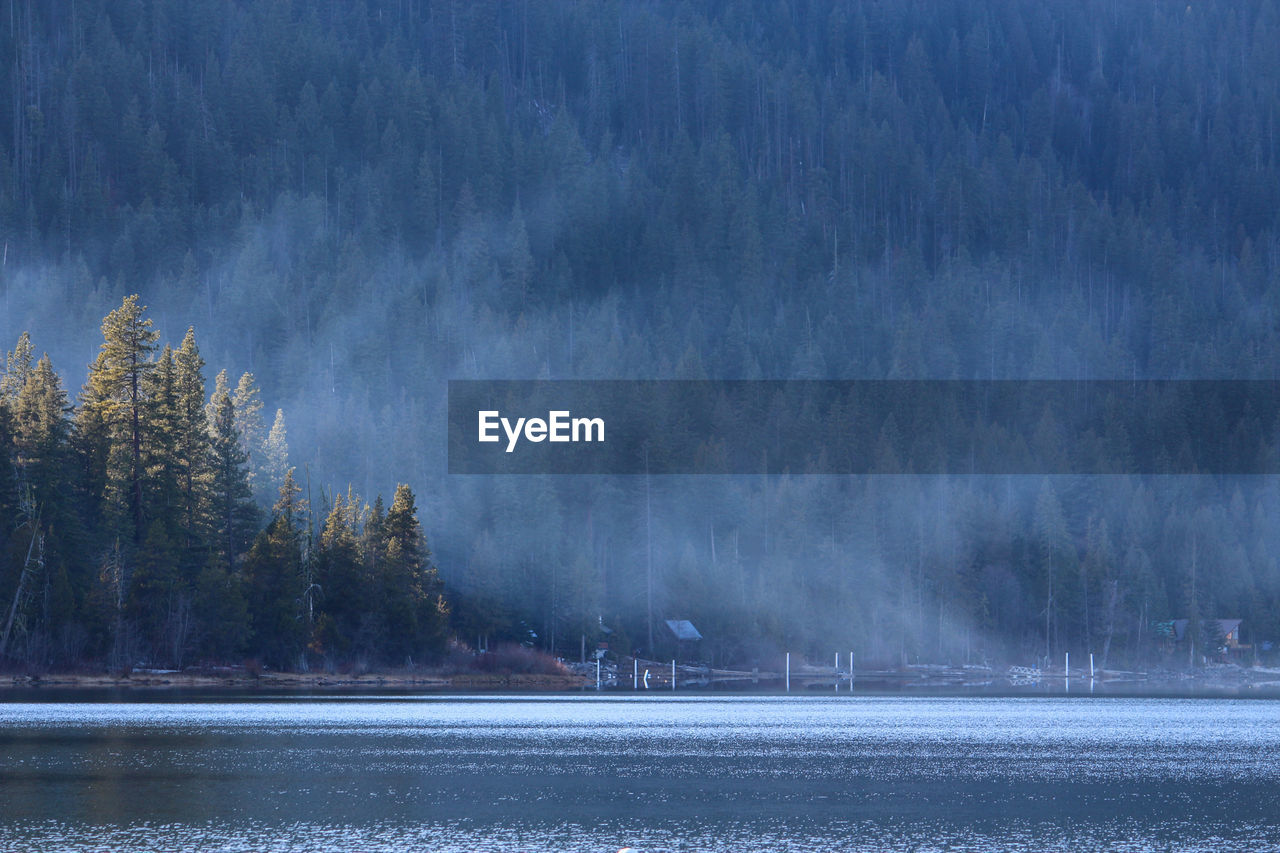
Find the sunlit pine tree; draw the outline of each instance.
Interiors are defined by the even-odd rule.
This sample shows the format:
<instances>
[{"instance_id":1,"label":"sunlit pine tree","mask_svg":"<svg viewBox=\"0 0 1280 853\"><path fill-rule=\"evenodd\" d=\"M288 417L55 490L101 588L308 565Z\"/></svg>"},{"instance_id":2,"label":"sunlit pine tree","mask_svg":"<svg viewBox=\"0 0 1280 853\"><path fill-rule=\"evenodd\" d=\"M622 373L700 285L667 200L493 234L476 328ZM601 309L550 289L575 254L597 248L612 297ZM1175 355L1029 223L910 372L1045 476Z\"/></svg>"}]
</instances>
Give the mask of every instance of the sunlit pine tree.
<instances>
[{"instance_id":1,"label":"sunlit pine tree","mask_svg":"<svg viewBox=\"0 0 1280 853\"><path fill-rule=\"evenodd\" d=\"M158 337L136 294L125 298L121 306L108 314L101 327L104 340L98 356L90 366L88 379L82 395L82 407L87 413L83 421L83 428L104 431L94 440L105 442L105 481L109 500L125 528L126 538L136 543L141 541L145 533L144 483L145 475L143 452L147 428L146 379L155 366L152 358Z\"/></svg>"}]
</instances>

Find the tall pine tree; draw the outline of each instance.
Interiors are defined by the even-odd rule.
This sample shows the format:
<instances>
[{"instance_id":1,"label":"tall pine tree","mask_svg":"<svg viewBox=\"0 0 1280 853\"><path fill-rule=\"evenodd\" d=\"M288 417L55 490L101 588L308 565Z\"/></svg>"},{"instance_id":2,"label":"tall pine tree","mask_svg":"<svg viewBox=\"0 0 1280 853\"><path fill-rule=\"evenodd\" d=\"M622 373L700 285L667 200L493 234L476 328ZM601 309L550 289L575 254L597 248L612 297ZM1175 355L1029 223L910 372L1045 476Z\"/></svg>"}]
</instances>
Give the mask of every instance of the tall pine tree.
<instances>
[{"instance_id":1,"label":"tall pine tree","mask_svg":"<svg viewBox=\"0 0 1280 853\"><path fill-rule=\"evenodd\" d=\"M290 469L285 475L268 529L258 535L243 564L246 593L252 607L249 637L249 649L273 667L283 668L295 664L305 645L306 625L302 610L306 590L302 563L303 525L308 510Z\"/></svg>"},{"instance_id":2,"label":"tall pine tree","mask_svg":"<svg viewBox=\"0 0 1280 853\"><path fill-rule=\"evenodd\" d=\"M380 526L385 547L381 583L385 620L389 630L387 654L394 661L421 659L440 650L443 645L448 611L442 596L442 585L430 560L431 556L419 521L413 492L406 484L397 485L391 506Z\"/></svg>"},{"instance_id":3,"label":"tall pine tree","mask_svg":"<svg viewBox=\"0 0 1280 853\"><path fill-rule=\"evenodd\" d=\"M210 429L212 456L212 476L211 491L215 536L215 551L220 554L221 562L228 573L234 573L239 558L247 549L256 520L256 510L251 501L252 495L248 480L248 458L235 425L236 420L234 404L225 384L225 371L219 374L217 387L210 401L210 409L213 414Z\"/></svg>"},{"instance_id":4,"label":"tall pine tree","mask_svg":"<svg viewBox=\"0 0 1280 853\"><path fill-rule=\"evenodd\" d=\"M253 493L266 501L269 497L262 484L264 477L264 461L263 443L265 436L265 429L262 418L263 405L260 390L252 373L245 372L240 378L232 397L236 429L240 436L240 445L246 456L249 485Z\"/></svg>"},{"instance_id":5,"label":"tall pine tree","mask_svg":"<svg viewBox=\"0 0 1280 853\"><path fill-rule=\"evenodd\" d=\"M82 398L82 407L91 411L85 422L105 431L106 453L106 482L111 498L127 528L126 538L138 544L145 534L144 483L145 475L143 452L147 422L145 390L147 376L155 367L152 357L158 336L136 294L125 298L121 306L109 313L102 323L103 342L98 357L90 367L89 377Z\"/></svg>"}]
</instances>

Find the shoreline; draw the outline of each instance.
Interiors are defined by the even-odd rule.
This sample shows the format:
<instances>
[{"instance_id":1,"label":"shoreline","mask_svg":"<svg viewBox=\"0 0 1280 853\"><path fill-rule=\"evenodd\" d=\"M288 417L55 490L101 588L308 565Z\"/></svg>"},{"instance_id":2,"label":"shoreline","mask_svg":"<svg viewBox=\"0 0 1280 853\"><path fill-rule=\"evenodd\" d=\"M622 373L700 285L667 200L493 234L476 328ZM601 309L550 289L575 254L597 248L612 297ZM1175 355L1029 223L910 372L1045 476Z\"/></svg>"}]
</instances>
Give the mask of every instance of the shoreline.
<instances>
[{"instance_id":1,"label":"shoreline","mask_svg":"<svg viewBox=\"0 0 1280 853\"><path fill-rule=\"evenodd\" d=\"M1099 671L1096 680L1082 672L1042 671L1015 667L1006 672L987 670L983 673L928 664L900 670L859 670L852 685L843 672L837 677L816 667L800 667L790 673L791 690L777 673L759 673L758 679L707 679L710 670L690 667L678 685L681 692L708 693L728 692L818 694L836 687L836 692L904 694L938 692L958 694L980 693L1019 694L1098 692L1103 695L1203 695L1239 692L1261 696L1280 692L1280 668L1263 667L1213 666L1200 670ZM355 673L248 671L239 666L184 670L135 670L127 674L85 671L41 674L0 673L0 697L13 691L100 690L378 691L467 692L508 691L529 693L584 690L596 687L596 676L571 671L543 673L420 670L396 670ZM611 666L602 683L605 693L630 692L630 678L622 679ZM654 692L670 691L669 676L653 683Z\"/></svg>"},{"instance_id":2,"label":"shoreline","mask_svg":"<svg viewBox=\"0 0 1280 853\"><path fill-rule=\"evenodd\" d=\"M429 694L438 693L518 693L523 694L596 692L594 680L571 675L488 673L447 675L370 673L361 676L300 673L273 674L256 677L240 674L156 674L121 676L105 674L60 674L37 677L21 675L0 675L0 703L8 696L29 696L46 691L53 695L113 691L164 694L188 691L218 693L373 693L383 691ZM1151 677L1129 680L1064 679L1061 675L1033 680L994 679L984 683L896 682L872 679L860 680L852 693L847 689L835 691L837 695L890 696L1084 696L1189 698L1194 697L1280 698L1280 678L1237 678ZM831 696L827 685L802 685L794 682L790 691L772 682L766 685L719 687L691 684L678 688L681 695L750 695ZM599 692L612 695L633 693L630 686L615 683L606 684ZM669 686L639 691L637 695L670 695Z\"/></svg>"},{"instance_id":3,"label":"shoreline","mask_svg":"<svg viewBox=\"0 0 1280 853\"><path fill-rule=\"evenodd\" d=\"M0 695L9 690L69 689L255 689L286 690L411 688L431 691L452 689L473 690L513 689L535 691L571 690L586 686L587 680L575 675L516 673L470 673L454 674L406 673L369 673L358 675L302 673L269 673L256 676L241 672L219 673L149 672L126 675L113 675L105 673L62 673L39 676L23 675L0 675Z\"/></svg>"}]
</instances>

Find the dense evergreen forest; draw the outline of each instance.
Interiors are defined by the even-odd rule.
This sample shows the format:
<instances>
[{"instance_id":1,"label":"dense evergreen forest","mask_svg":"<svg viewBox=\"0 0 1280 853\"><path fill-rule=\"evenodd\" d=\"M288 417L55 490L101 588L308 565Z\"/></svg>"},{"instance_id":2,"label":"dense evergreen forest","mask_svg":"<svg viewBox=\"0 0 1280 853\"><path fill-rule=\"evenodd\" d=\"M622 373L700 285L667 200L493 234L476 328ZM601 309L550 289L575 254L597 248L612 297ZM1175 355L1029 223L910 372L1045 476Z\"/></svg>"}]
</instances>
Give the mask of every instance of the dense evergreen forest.
<instances>
[{"instance_id":1,"label":"dense evergreen forest","mask_svg":"<svg viewBox=\"0 0 1280 853\"><path fill-rule=\"evenodd\" d=\"M12 601L33 529L45 539L47 587L24 611L28 635L68 656L140 653L157 660L255 653L286 663L310 643L338 657L376 648L399 660L451 633L470 643L507 639L573 654L609 624L615 646L658 650L657 618L691 618L706 637L698 654L717 661L750 661L781 648L818 655L852 647L868 659L980 661L1094 650L1113 663L1155 659L1152 622L1174 618L1243 617L1246 641L1280 640L1280 483L1274 477L452 478L444 474L444 381L449 378L1276 378L1280 357L1280 8L1269 2L1120 3L1109 0L482 1L10 0L0 12L0 335L10 342L26 329L62 373L20 344L6 378L10 457L0 521L0 603ZM260 378L262 403L289 413L289 460L281 463L244 422L249 392L216 385L208 414L189 323L210 361ZM425 550L395 569L385 563L388 519L414 516L407 491L386 511L340 495L387 493L401 480L419 484L421 517L452 606L446 630ZM184 342L167 357L149 339L127 371L98 346L97 322L138 292L162 338ZM327 553L344 565L387 574L386 599L352 603L332 587L321 602L295 574ZM204 443L215 461L196 501L181 441ZM109 602L111 565L154 579ZM188 419L149 409L169 375ZM159 441L141 445L116 418L130 404ZM893 449L905 473L920 453L906 424ZM312 482L316 514L301 510L300 479ZM117 384L122 370L139 380L127 403ZM87 382L71 414L63 389ZM27 441L64 449L49 463Z\"/></svg>"},{"instance_id":2,"label":"dense evergreen forest","mask_svg":"<svg viewBox=\"0 0 1280 853\"><path fill-rule=\"evenodd\" d=\"M0 515L16 520L3 558L14 573L0 633L0 655L7 653L38 669L100 661L124 671L139 663L180 667L186 662L252 659L276 667L308 667L311 659L327 663L411 662L442 651L447 610L416 513L414 494L405 484L397 487L389 510L379 497L371 507L352 494L334 496L318 532L290 467L282 411L268 432L263 426L261 394L251 373L243 374L233 392L222 370L207 401L202 358L190 328L178 348L157 349L157 335L136 296L129 296L102 321L103 344L74 407L47 354L36 360L31 340L25 333L7 356L0 386L0 441L5 463L0 481ZM260 531L254 492L277 494L266 528Z\"/></svg>"}]
</instances>

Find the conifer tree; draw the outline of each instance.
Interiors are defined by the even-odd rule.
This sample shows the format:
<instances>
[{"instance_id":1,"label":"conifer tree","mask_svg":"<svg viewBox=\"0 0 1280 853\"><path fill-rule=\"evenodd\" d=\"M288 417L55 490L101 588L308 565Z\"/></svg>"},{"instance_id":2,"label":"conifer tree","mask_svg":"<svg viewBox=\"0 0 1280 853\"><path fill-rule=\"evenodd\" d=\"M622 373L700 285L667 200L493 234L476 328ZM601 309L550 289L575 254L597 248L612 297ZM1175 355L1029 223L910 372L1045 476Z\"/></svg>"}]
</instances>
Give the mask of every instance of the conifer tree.
<instances>
[{"instance_id":1,"label":"conifer tree","mask_svg":"<svg viewBox=\"0 0 1280 853\"><path fill-rule=\"evenodd\" d=\"M387 542L385 534L385 525L386 511L383 498L379 495L364 514L360 543L361 556L370 577L375 577L381 569L385 558Z\"/></svg>"},{"instance_id":2,"label":"conifer tree","mask_svg":"<svg viewBox=\"0 0 1280 853\"><path fill-rule=\"evenodd\" d=\"M14 443L17 452L15 461L24 478L36 492L38 501L44 504L51 502L63 487L65 474L63 467L66 443L69 433L67 396L47 354L45 353L30 373L12 403Z\"/></svg>"},{"instance_id":3,"label":"conifer tree","mask_svg":"<svg viewBox=\"0 0 1280 853\"><path fill-rule=\"evenodd\" d=\"M204 406L206 421L212 437L212 429L218 415L218 401L225 397L232 400L228 374L226 370L222 369L215 375L213 392L209 396Z\"/></svg>"},{"instance_id":4,"label":"conifer tree","mask_svg":"<svg viewBox=\"0 0 1280 853\"><path fill-rule=\"evenodd\" d=\"M205 364L198 350L193 329L188 328L181 345L175 353L177 413L174 447L178 471L179 489L178 506L183 548L189 553L203 550L207 544L207 533L210 527L212 470L211 440L205 406L205 385L202 371Z\"/></svg>"},{"instance_id":5,"label":"conifer tree","mask_svg":"<svg viewBox=\"0 0 1280 853\"><path fill-rule=\"evenodd\" d=\"M40 606L18 615L30 618L27 635L37 649L42 641L47 643L52 631L75 617L74 591L70 588L75 576L74 568L82 538L78 515L70 504L66 486L69 474L67 441L69 432L67 396L47 354L30 370L12 402L12 469L18 477L14 487L27 505L28 533L39 537L39 575L28 578L28 590L41 589ZM0 443L6 430L0 426ZM5 464L4 454L0 452L0 464Z\"/></svg>"},{"instance_id":6,"label":"conifer tree","mask_svg":"<svg viewBox=\"0 0 1280 853\"><path fill-rule=\"evenodd\" d=\"M214 558L209 561L197 578L193 600L193 615L197 633L196 648L207 658L217 661L236 660L243 654L250 629L250 608L244 592L243 574L229 571L220 559Z\"/></svg>"},{"instance_id":7,"label":"conifer tree","mask_svg":"<svg viewBox=\"0 0 1280 853\"><path fill-rule=\"evenodd\" d=\"M389 631L388 654L420 659L424 655L440 650L444 635L448 612L440 592L442 587L435 568L430 563L431 556L419 521L413 492L406 484L397 485L391 507L381 525L386 546L385 567L382 573L387 624Z\"/></svg>"},{"instance_id":8,"label":"conifer tree","mask_svg":"<svg viewBox=\"0 0 1280 853\"><path fill-rule=\"evenodd\" d=\"M28 332L23 331L20 335L14 350L6 354L5 363L0 366L0 399L14 400L25 383L32 370L32 363L34 359L34 348Z\"/></svg>"},{"instance_id":9,"label":"conifer tree","mask_svg":"<svg viewBox=\"0 0 1280 853\"><path fill-rule=\"evenodd\" d=\"M176 514L180 489L180 464L177 445L179 412L178 407L177 371L173 351L167 344L147 378L146 391L147 419L150 426L144 450L144 462L148 484L148 502L151 508L151 518L162 521L171 532L176 529L178 520Z\"/></svg>"},{"instance_id":10,"label":"conifer tree","mask_svg":"<svg viewBox=\"0 0 1280 853\"><path fill-rule=\"evenodd\" d=\"M260 390L252 373L245 372L240 378L232 397L235 416L235 426L240 436L240 445L247 458L248 481L252 491L256 494L262 491L262 482L264 478L264 465L263 442L266 435L262 417L263 406Z\"/></svg>"},{"instance_id":11,"label":"conifer tree","mask_svg":"<svg viewBox=\"0 0 1280 853\"><path fill-rule=\"evenodd\" d=\"M80 402L73 415L72 454L76 470L74 480L85 525L94 530L102 530L110 519L108 491L110 462L112 442L111 423L108 419L110 400L100 395L107 393L105 388L88 382L81 391ZM114 541L115 530L110 534Z\"/></svg>"},{"instance_id":12,"label":"conifer tree","mask_svg":"<svg viewBox=\"0 0 1280 853\"><path fill-rule=\"evenodd\" d=\"M234 405L225 385L225 370L219 376L220 381L210 403L213 414L210 430L213 464L211 490L214 524L216 532L215 551L221 555L221 563L229 574L235 571L237 559L247 549L256 513L251 501L251 491L248 484L247 457L241 446L240 437L235 425Z\"/></svg>"},{"instance_id":13,"label":"conifer tree","mask_svg":"<svg viewBox=\"0 0 1280 853\"><path fill-rule=\"evenodd\" d=\"M102 323L103 343L97 358L91 367L83 398L82 408L94 410L90 419L99 421L105 430L107 457L106 481L112 498L128 525L128 538L138 544L144 536L144 469L143 450L147 420L145 393L146 377L155 368L151 358L158 337L136 294L125 298L121 306L109 313Z\"/></svg>"},{"instance_id":14,"label":"conifer tree","mask_svg":"<svg viewBox=\"0 0 1280 853\"><path fill-rule=\"evenodd\" d=\"M305 593L302 560L302 526L307 509L291 469L286 471L269 527L258 535L243 564L247 598L252 604L249 637L250 650L272 666L282 668L293 664L304 646L306 625L302 611Z\"/></svg>"},{"instance_id":15,"label":"conifer tree","mask_svg":"<svg viewBox=\"0 0 1280 853\"><path fill-rule=\"evenodd\" d=\"M317 551L316 580L320 587L321 602L314 632L314 649L327 656L344 657L357 650L357 644L365 645L369 628L369 608L370 590L360 557L359 540L361 511L359 499L349 492L345 499L341 494L337 495L321 529Z\"/></svg>"},{"instance_id":16,"label":"conifer tree","mask_svg":"<svg viewBox=\"0 0 1280 853\"><path fill-rule=\"evenodd\" d=\"M154 663L182 667L192 633L192 585L178 571L178 550L164 520L156 519L151 522L144 540L137 548L125 596L126 612L132 626L139 630L145 649Z\"/></svg>"},{"instance_id":17,"label":"conifer tree","mask_svg":"<svg viewBox=\"0 0 1280 853\"><path fill-rule=\"evenodd\" d=\"M279 491L283 487L287 474L291 470L288 466L288 449L285 417L282 409L277 409L272 426L263 445L265 487Z\"/></svg>"},{"instance_id":18,"label":"conifer tree","mask_svg":"<svg viewBox=\"0 0 1280 853\"><path fill-rule=\"evenodd\" d=\"M250 627L250 615L238 566L241 557L248 549L257 520L248 484L247 458L241 446L239 434L235 427L235 409L226 385L226 373L221 371L207 410L213 414L209 423L211 473L208 492L212 527L211 556L201 568L195 582L193 612L199 637L197 648L210 659L227 660L242 652Z\"/></svg>"},{"instance_id":19,"label":"conifer tree","mask_svg":"<svg viewBox=\"0 0 1280 853\"><path fill-rule=\"evenodd\" d=\"M178 451L179 423L178 369L172 348L166 345L146 378L145 399L148 426L144 454L147 483L147 532L137 551L128 597L130 619L139 628L154 661L180 667L187 652L193 628L191 611L194 574L182 558L182 488L183 464Z\"/></svg>"}]
</instances>

